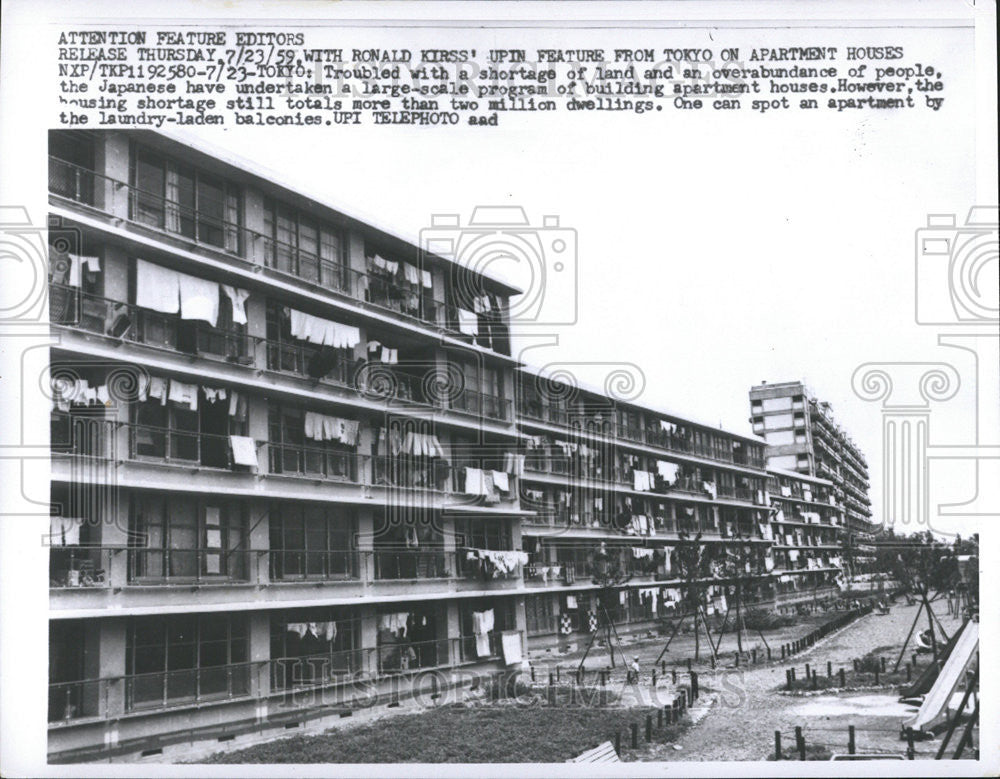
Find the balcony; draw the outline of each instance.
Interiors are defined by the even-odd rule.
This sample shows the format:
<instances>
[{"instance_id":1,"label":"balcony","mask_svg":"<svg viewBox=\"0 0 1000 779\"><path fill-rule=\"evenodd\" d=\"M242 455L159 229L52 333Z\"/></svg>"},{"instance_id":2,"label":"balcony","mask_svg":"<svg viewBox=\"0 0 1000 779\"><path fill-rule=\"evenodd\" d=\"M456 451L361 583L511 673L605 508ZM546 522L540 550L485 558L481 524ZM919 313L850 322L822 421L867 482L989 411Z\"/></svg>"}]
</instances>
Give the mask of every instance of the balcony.
<instances>
[{"instance_id":1,"label":"balcony","mask_svg":"<svg viewBox=\"0 0 1000 779\"><path fill-rule=\"evenodd\" d=\"M420 288L381 273L360 271L350 268L341 261L227 221L221 214L222 207L212 211L192 209L158 195L55 157L49 157L49 188L50 194L99 211L117 220L126 219L132 226L227 255L247 265L263 266L273 273L307 284L322 292L340 296L411 319L439 330L459 333L457 323L448 313L440 290Z\"/></svg>"},{"instance_id":2,"label":"balcony","mask_svg":"<svg viewBox=\"0 0 1000 779\"><path fill-rule=\"evenodd\" d=\"M124 709L126 713L198 707L203 704L232 700L264 700L276 696L285 696L286 703L297 704L294 693L356 682L378 681L426 669L454 667L496 660L501 654L500 631L494 631L489 638L489 655L477 655L475 636L459 636L421 642L407 642L329 652L319 655L292 657L54 683L49 684L48 723L52 726L90 720L119 719L122 703L113 703L124 690ZM314 696L306 696L301 703L307 706L315 703Z\"/></svg>"},{"instance_id":3,"label":"balcony","mask_svg":"<svg viewBox=\"0 0 1000 779\"><path fill-rule=\"evenodd\" d=\"M179 353L245 365L254 365L254 346L260 340L241 332L215 328L201 321L181 319L179 315L159 313L130 304L82 292L77 288L53 283L49 285L50 301L50 319L52 323L91 333L125 340L134 343Z\"/></svg>"}]
</instances>

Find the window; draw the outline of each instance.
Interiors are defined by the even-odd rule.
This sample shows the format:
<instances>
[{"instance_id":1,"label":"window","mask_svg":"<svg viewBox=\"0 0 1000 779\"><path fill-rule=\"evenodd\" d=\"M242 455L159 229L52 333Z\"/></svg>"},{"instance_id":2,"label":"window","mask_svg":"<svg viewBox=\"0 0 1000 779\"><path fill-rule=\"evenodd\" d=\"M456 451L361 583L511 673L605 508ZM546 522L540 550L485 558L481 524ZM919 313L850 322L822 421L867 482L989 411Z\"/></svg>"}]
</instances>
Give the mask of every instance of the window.
<instances>
[{"instance_id":1,"label":"window","mask_svg":"<svg viewBox=\"0 0 1000 779\"><path fill-rule=\"evenodd\" d=\"M192 580L215 579L245 580L247 575L246 554L246 520L244 506L239 503L223 503L179 497L169 499L158 495L135 495L132 499L130 515L130 558L129 581L176 579Z\"/></svg>"},{"instance_id":2,"label":"window","mask_svg":"<svg viewBox=\"0 0 1000 779\"><path fill-rule=\"evenodd\" d=\"M89 205L94 205L94 151L91 136L78 132L49 131L49 188L52 193Z\"/></svg>"},{"instance_id":3,"label":"window","mask_svg":"<svg viewBox=\"0 0 1000 779\"><path fill-rule=\"evenodd\" d=\"M526 629L529 636L556 632L558 615L556 607L556 596L550 594L528 595L525 600Z\"/></svg>"},{"instance_id":4,"label":"window","mask_svg":"<svg viewBox=\"0 0 1000 779\"><path fill-rule=\"evenodd\" d=\"M455 531L457 547L463 547L493 550L508 550L512 548L511 534L509 524L503 520L476 518L456 519Z\"/></svg>"},{"instance_id":5,"label":"window","mask_svg":"<svg viewBox=\"0 0 1000 779\"><path fill-rule=\"evenodd\" d=\"M379 673L389 674L446 664L449 659L449 640L438 638L438 627L442 606L432 603L420 604L387 604L379 607L376 617Z\"/></svg>"},{"instance_id":6,"label":"window","mask_svg":"<svg viewBox=\"0 0 1000 779\"><path fill-rule=\"evenodd\" d=\"M504 387L503 374L496 368L470 362L461 364L465 390L452 398L451 404L453 408L475 414L480 414L497 419L507 419L506 402L504 398Z\"/></svg>"},{"instance_id":7,"label":"window","mask_svg":"<svg viewBox=\"0 0 1000 779\"><path fill-rule=\"evenodd\" d=\"M292 336L289 310L273 301L269 301L266 313L267 352L268 366L270 370L284 371L317 379L323 379L346 385L353 377L355 362L352 349L318 345Z\"/></svg>"},{"instance_id":8,"label":"window","mask_svg":"<svg viewBox=\"0 0 1000 779\"><path fill-rule=\"evenodd\" d=\"M315 440L305 436L306 410L269 401L269 437L270 469L272 473L279 473L355 481L358 476L356 445L346 444L339 440ZM351 420L343 420L354 425L356 431L358 422Z\"/></svg>"},{"instance_id":9,"label":"window","mask_svg":"<svg viewBox=\"0 0 1000 779\"><path fill-rule=\"evenodd\" d=\"M269 241L266 254L266 263L277 270L295 275L307 281L345 292L350 291L346 256L347 241L342 230L323 224L289 207L271 200L265 200L264 214L265 234Z\"/></svg>"},{"instance_id":10,"label":"window","mask_svg":"<svg viewBox=\"0 0 1000 779\"><path fill-rule=\"evenodd\" d=\"M353 578L357 576L356 552L356 521L350 510L313 505L272 504L270 516L270 574L272 579L279 580L310 578Z\"/></svg>"},{"instance_id":11,"label":"window","mask_svg":"<svg viewBox=\"0 0 1000 779\"><path fill-rule=\"evenodd\" d=\"M362 653L358 648L360 633L360 620L355 610L348 607L317 607L287 610L271 616L270 631L270 657L277 662L272 663L272 689L289 689L298 685L312 685L335 680L363 671Z\"/></svg>"},{"instance_id":12,"label":"window","mask_svg":"<svg viewBox=\"0 0 1000 779\"><path fill-rule=\"evenodd\" d=\"M459 609L462 660L467 662L498 655L500 651L499 637L503 631L516 629L516 621L514 613L514 601L510 598L478 598L461 602ZM493 611L493 629L484 634L478 634L475 613L482 613Z\"/></svg>"},{"instance_id":13,"label":"window","mask_svg":"<svg viewBox=\"0 0 1000 779\"><path fill-rule=\"evenodd\" d=\"M206 614L202 615L162 615L132 618L128 624L126 635L126 709L152 707L214 698L247 695L250 691L247 621L245 615Z\"/></svg>"},{"instance_id":14,"label":"window","mask_svg":"<svg viewBox=\"0 0 1000 779\"><path fill-rule=\"evenodd\" d=\"M133 189L130 200L130 216L135 221L241 255L240 203L239 192L234 186L210 175L185 166L141 147L134 147L130 176Z\"/></svg>"}]
</instances>

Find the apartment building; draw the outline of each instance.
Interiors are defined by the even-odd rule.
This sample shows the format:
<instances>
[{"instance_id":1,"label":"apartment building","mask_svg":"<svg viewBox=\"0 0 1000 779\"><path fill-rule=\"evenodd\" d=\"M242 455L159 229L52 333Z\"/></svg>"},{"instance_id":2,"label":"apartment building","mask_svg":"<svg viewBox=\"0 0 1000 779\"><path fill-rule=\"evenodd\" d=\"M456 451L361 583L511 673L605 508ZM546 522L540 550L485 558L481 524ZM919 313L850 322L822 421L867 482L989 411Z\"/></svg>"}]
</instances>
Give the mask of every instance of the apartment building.
<instances>
[{"instance_id":1,"label":"apartment building","mask_svg":"<svg viewBox=\"0 0 1000 779\"><path fill-rule=\"evenodd\" d=\"M871 501L868 495L870 484L866 459L851 437L836 421L830 403L819 400L803 382L765 383L752 387L749 393L753 431L767 441L767 467L791 471L831 481L837 504L843 508L845 560L848 576L870 572L874 557L870 542L877 528L872 519Z\"/></svg>"},{"instance_id":2,"label":"apartment building","mask_svg":"<svg viewBox=\"0 0 1000 779\"><path fill-rule=\"evenodd\" d=\"M52 403L52 520L50 566L50 757L62 761L140 754L182 741L298 722L303 708L327 716L346 715L350 699L392 704L416 672L436 669L435 685L459 684L465 669L493 670L520 663L525 644L514 362L510 355L508 299L517 289L420 251L418 245L290 189L222 153L153 132L52 132L49 164Z\"/></svg>"},{"instance_id":3,"label":"apartment building","mask_svg":"<svg viewBox=\"0 0 1000 779\"><path fill-rule=\"evenodd\" d=\"M771 544L763 441L727 432L650 408L612 398L607 393L557 381L525 367L518 372L518 422L524 435L525 459L520 498L522 508L534 510L522 522L522 541L530 559L525 570L525 624L531 648L564 646L587 636L603 619L612 619L620 632L650 630L660 618L683 613L682 592L695 578L679 569L678 553L684 543L700 543L709 559L699 578L707 613L725 612L739 584L745 602L773 604Z\"/></svg>"},{"instance_id":4,"label":"apartment building","mask_svg":"<svg viewBox=\"0 0 1000 779\"><path fill-rule=\"evenodd\" d=\"M793 472L768 468L768 494L772 508L771 517L775 583L776 607L779 612L793 611L799 605L824 603L837 598L844 583L841 539L844 529L843 510L837 501L832 482Z\"/></svg>"}]
</instances>

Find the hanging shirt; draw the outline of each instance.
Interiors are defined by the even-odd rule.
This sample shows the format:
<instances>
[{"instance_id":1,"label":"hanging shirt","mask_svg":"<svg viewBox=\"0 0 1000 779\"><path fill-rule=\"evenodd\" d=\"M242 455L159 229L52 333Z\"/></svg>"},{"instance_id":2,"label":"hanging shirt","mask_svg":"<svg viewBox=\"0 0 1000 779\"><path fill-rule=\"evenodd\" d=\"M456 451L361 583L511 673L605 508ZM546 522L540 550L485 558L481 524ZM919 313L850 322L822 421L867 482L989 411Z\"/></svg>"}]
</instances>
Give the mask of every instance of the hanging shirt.
<instances>
[{"instance_id":1,"label":"hanging shirt","mask_svg":"<svg viewBox=\"0 0 1000 779\"><path fill-rule=\"evenodd\" d=\"M232 308L232 319L235 324L247 324L248 321L245 309L245 302L249 295L248 291L228 285L221 285L221 289L230 301Z\"/></svg>"},{"instance_id":2,"label":"hanging shirt","mask_svg":"<svg viewBox=\"0 0 1000 779\"><path fill-rule=\"evenodd\" d=\"M457 308L458 322L458 328L460 332L467 335L478 336L478 316L474 313L465 309Z\"/></svg>"},{"instance_id":3,"label":"hanging shirt","mask_svg":"<svg viewBox=\"0 0 1000 779\"><path fill-rule=\"evenodd\" d=\"M258 464L255 441L250 437L230 435L230 441L234 463L238 465L257 467Z\"/></svg>"}]
</instances>

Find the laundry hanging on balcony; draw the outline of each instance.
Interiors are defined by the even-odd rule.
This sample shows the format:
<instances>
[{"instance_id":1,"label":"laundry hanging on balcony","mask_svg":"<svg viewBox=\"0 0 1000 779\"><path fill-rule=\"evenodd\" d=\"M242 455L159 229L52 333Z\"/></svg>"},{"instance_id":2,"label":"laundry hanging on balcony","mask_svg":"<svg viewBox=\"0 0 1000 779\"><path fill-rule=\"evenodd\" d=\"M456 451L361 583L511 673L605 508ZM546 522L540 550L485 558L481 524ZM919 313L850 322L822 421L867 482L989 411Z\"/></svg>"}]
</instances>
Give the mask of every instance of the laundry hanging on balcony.
<instances>
[{"instance_id":1,"label":"laundry hanging on balcony","mask_svg":"<svg viewBox=\"0 0 1000 779\"><path fill-rule=\"evenodd\" d=\"M394 633L402 631L401 635L405 638L408 627L407 625L410 614L407 612L399 612L395 613L380 614L378 617L378 630L387 630Z\"/></svg>"},{"instance_id":2,"label":"laundry hanging on balcony","mask_svg":"<svg viewBox=\"0 0 1000 779\"><path fill-rule=\"evenodd\" d=\"M494 612L492 608L482 612L472 612L473 630L475 637L476 652L479 657L486 657L490 655L489 633L494 629Z\"/></svg>"},{"instance_id":3,"label":"laundry hanging on balcony","mask_svg":"<svg viewBox=\"0 0 1000 779\"><path fill-rule=\"evenodd\" d=\"M517 550L508 550L504 551L481 549L467 549L466 554L466 560L474 563L478 562L481 571L485 578L502 578L517 571L519 565L526 565L528 561L527 553Z\"/></svg>"},{"instance_id":4,"label":"laundry hanging on balcony","mask_svg":"<svg viewBox=\"0 0 1000 779\"><path fill-rule=\"evenodd\" d=\"M512 476L522 476L524 471L524 467L526 455L519 453L506 452L504 456L504 471Z\"/></svg>"},{"instance_id":5,"label":"laundry hanging on balcony","mask_svg":"<svg viewBox=\"0 0 1000 779\"><path fill-rule=\"evenodd\" d=\"M295 633L301 640L308 634L319 640L332 641L336 638L337 632L336 622L332 621L325 622L315 622L289 623L285 626L287 632Z\"/></svg>"},{"instance_id":6,"label":"laundry hanging on balcony","mask_svg":"<svg viewBox=\"0 0 1000 779\"><path fill-rule=\"evenodd\" d=\"M234 464L239 465L248 466L256 468L258 464L257 460L256 445L253 438L243 436L229 435Z\"/></svg>"},{"instance_id":7,"label":"laundry hanging on balcony","mask_svg":"<svg viewBox=\"0 0 1000 779\"><path fill-rule=\"evenodd\" d=\"M356 327L345 325L288 308L288 314L290 321L290 332L293 337L320 345L353 349L360 341L360 330Z\"/></svg>"},{"instance_id":8,"label":"laundry hanging on balcony","mask_svg":"<svg viewBox=\"0 0 1000 779\"><path fill-rule=\"evenodd\" d=\"M401 452L405 454L447 460L447 454L436 435L411 431L407 431L402 441Z\"/></svg>"},{"instance_id":9,"label":"laundry hanging on balcony","mask_svg":"<svg viewBox=\"0 0 1000 779\"><path fill-rule=\"evenodd\" d=\"M667 485L671 485L676 481L679 468L678 464L662 460L657 460L657 472Z\"/></svg>"},{"instance_id":10,"label":"laundry hanging on balcony","mask_svg":"<svg viewBox=\"0 0 1000 779\"><path fill-rule=\"evenodd\" d=\"M522 662L522 650L520 633L514 632L505 632L501 634L501 645L504 661L507 666L515 665Z\"/></svg>"},{"instance_id":11,"label":"laundry hanging on balcony","mask_svg":"<svg viewBox=\"0 0 1000 779\"><path fill-rule=\"evenodd\" d=\"M357 420L344 419L313 412L306 412L304 416L304 434L306 438L319 441L336 441L351 447L356 447L360 428L360 424Z\"/></svg>"},{"instance_id":12,"label":"laundry hanging on balcony","mask_svg":"<svg viewBox=\"0 0 1000 779\"><path fill-rule=\"evenodd\" d=\"M479 321L478 317L475 313L458 307L457 311L458 323L457 321L458 329L461 333L475 337L479 335Z\"/></svg>"},{"instance_id":13,"label":"laundry hanging on balcony","mask_svg":"<svg viewBox=\"0 0 1000 779\"><path fill-rule=\"evenodd\" d=\"M654 555L654 549L641 547L632 547L632 556L636 559L652 559Z\"/></svg>"},{"instance_id":14,"label":"laundry hanging on balcony","mask_svg":"<svg viewBox=\"0 0 1000 779\"><path fill-rule=\"evenodd\" d=\"M59 379L53 379L51 383L53 407L64 412L68 412L71 405L89 405L93 403L105 403L110 397L107 393L107 387L103 385L92 387L86 379L77 379L70 381Z\"/></svg>"},{"instance_id":15,"label":"laundry hanging on balcony","mask_svg":"<svg viewBox=\"0 0 1000 779\"><path fill-rule=\"evenodd\" d=\"M659 420L660 429L669 434L675 433L676 429L676 425L670 422L663 420Z\"/></svg>"},{"instance_id":16,"label":"laundry hanging on balcony","mask_svg":"<svg viewBox=\"0 0 1000 779\"><path fill-rule=\"evenodd\" d=\"M379 255L376 254L369 258L370 266L376 270L387 275L394 275L397 273L399 266L399 262L390 261L386 260Z\"/></svg>"},{"instance_id":17,"label":"laundry hanging on balcony","mask_svg":"<svg viewBox=\"0 0 1000 779\"><path fill-rule=\"evenodd\" d=\"M187 406L193 411L198 411L198 401L199 389L198 385L182 382L175 379L170 379L169 383L168 400Z\"/></svg>"},{"instance_id":18,"label":"laundry hanging on balcony","mask_svg":"<svg viewBox=\"0 0 1000 779\"><path fill-rule=\"evenodd\" d=\"M652 489L654 485L654 482L652 474L648 472L640 470L634 470L633 475L634 489L637 491L648 491Z\"/></svg>"},{"instance_id":19,"label":"laundry hanging on balcony","mask_svg":"<svg viewBox=\"0 0 1000 779\"><path fill-rule=\"evenodd\" d=\"M80 529L84 520L70 517L52 516L50 519L50 527L49 542L50 546L75 546L80 544Z\"/></svg>"},{"instance_id":20,"label":"laundry hanging on balcony","mask_svg":"<svg viewBox=\"0 0 1000 779\"><path fill-rule=\"evenodd\" d=\"M94 274L101 272L99 257L94 256L83 256L65 252L61 252L50 245L50 258L51 280L56 283L79 288L81 285L83 272Z\"/></svg>"},{"instance_id":21,"label":"laundry hanging on balcony","mask_svg":"<svg viewBox=\"0 0 1000 779\"><path fill-rule=\"evenodd\" d=\"M227 285L221 285L222 291L230 301L232 308L232 321L236 324L247 324L248 320L245 308L245 302L249 295L248 291Z\"/></svg>"},{"instance_id":22,"label":"laundry hanging on balcony","mask_svg":"<svg viewBox=\"0 0 1000 779\"><path fill-rule=\"evenodd\" d=\"M398 349L386 347L378 341L369 341L367 346L368 360L371 362L381 362L385 364L398 364Z\"/></svg>"},{"instance_id":23,"label":"laundry hanging on balcony","mask_svg":"<svg viewBox=\"0 0 1000 779\"><path fill-rule=\"evenodd\" d=\"M492 477L495 487L502 492L509 492L510 488L508 474L502 471L492 471Z\"/></svg>"},{"instance_id":24,"label":"laundry hanging on balcony","mask_svg":"<svg viewBox=\"0 0 1000 779\"><path fill-rule=\"evenodd\" d=\"M703 481L701 486L703 491L707 493L714 499L717 497L717 488L715 483L711 481Z\"/></svg>"}]
</instances>

